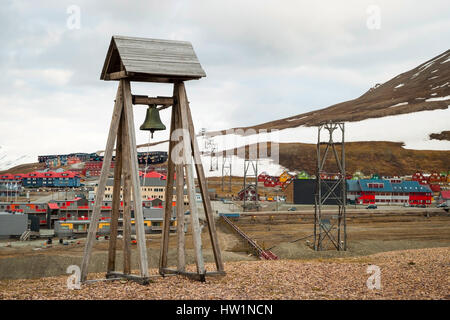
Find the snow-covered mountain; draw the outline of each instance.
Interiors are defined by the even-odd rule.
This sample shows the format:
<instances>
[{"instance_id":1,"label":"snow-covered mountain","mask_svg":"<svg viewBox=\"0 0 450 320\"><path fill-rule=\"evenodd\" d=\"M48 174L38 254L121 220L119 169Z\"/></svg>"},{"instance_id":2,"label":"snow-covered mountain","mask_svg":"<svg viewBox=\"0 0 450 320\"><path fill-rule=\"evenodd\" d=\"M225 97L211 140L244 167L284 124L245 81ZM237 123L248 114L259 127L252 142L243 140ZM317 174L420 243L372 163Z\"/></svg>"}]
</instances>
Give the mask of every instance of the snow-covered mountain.
<instances>
[{"instance_id":1,"label":"snow-covered mountain","mask_svg":"<svg viewBox=\"0 0 450 320\"><path fill-rule=\"evenodd\" d=\"M326 108L273 121L243 128L244 129L279 129L294 128L300 126L314 126L324 121L330 120L352 122L361 121L366 119L379 118L429 110L447 110L450 103L450 50L447 51L420 65L415 68L401 74L382 84L377 84L358 98L330 106ZM422 126L430 124L423 122Z\"/></svg>"},{"instance_id":2,"label":"snow-covered mountain","mask_svg":"<svg viewBox=\"0 0 450 320\"><path fill-rule=\"evenodd\" d=\"M38 156L34 156L25 154L18 154L14 152L9 151L5 146L0 146L0 171L8 169L18 165L34 162L36 162Z\"/></svg>"},{"instance_id":3,"label":"snow-covered mountain","mask_svg":"<svg viewBox=\"0 0 450 320\"><path fill-rule=\"evenodd\" d=\"M405 72L382 84L378 84L356 99L336 104L327 108L261 124L252 126L208 133L217 145L217 150L222 151L262 142L269 141L277 142L281 144L290 144L290 148L295 148L295 144L315 144L317 140L317 125L325 120L345 121L345 142L361 142L376 141L399 142L403 144L383 144L384 148L400 148L412 150L437 150L446 151L450 150L450 141L446 139L437 139L433 138L450 129L450 49L443 53L409 71ZM444 164L445 160L433 165L419 162L414 168L418 170L422 168L437 170L450 170L450 160ZM266 167L270 174L277 174L287 168L272 162ZM280 158L287 158L286 152L290 153L289 148L280 148ZM337 132L334 137L334 141L339 141L341 137ZM390 154L396 154L400 151L388 150ZM236 159L239 168L242 160ZM238 168L238 172L242 173L244 169ZM214 175L220 175L219 171Z\"/></svg>"}]
</instances>

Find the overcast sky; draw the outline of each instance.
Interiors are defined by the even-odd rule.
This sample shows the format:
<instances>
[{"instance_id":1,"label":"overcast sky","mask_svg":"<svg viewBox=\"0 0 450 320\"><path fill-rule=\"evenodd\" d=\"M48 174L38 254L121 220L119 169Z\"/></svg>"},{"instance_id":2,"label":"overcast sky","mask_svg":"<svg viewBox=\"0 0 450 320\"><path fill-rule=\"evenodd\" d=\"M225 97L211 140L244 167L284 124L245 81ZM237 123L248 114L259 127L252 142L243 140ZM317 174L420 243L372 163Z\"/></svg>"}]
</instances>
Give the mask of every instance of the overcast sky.
<instances>
[{"instance_id":1,"label":"overcast sky","mask_svg":"<svg viewBox=\"0 0 450 320\"><path fill-rule=\"evenodd\" d=\"M123 1L99 1L2 1L0 8L0 69L0 146L11 154L45 154L95 151L104 148L118 82L98 80L112 34L191 41L206 74L206 78L188 82L186 86L197 131L202 127L213 130L256 124L313 110L358 97L378 82L383 82L447 50L450 37L450 6L448 0L408 1L349 0L343 1ZM132 84L132 93L150 95L171 95L172 87L167 84ZM137 128L144 119L145 107L135 106L135 119ZM137 132L137 143L148 142L148 132ZM73 5L80 10L78 29L75 11L67 10ZM166 133L156 132L155 139L167 139ZM168 111L162 113L162 120L169 126ZM379 8L380 20L375 20Z\"/></svg>"}]
</instances>

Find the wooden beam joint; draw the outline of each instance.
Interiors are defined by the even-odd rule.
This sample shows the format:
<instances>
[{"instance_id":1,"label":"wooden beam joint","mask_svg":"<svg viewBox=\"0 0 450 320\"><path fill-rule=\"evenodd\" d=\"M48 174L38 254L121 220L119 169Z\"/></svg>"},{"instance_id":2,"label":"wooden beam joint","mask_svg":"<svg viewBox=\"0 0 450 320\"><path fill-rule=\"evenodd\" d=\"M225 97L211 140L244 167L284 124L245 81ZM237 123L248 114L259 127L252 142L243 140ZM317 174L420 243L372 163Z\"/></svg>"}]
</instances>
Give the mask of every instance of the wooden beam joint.
<instances>
[{"instance_id":1,"label":"wooden beam joint","mask_svg":"<svg viewBox=\"0 0 450 320\"><path fill-rule=\"evenodd\" d=\"M148 285L150 282L149 277L134 275L121 273L119 272L108 272L106 275L106 279L116 279L120 278L129 280L134 281L142 285Z\"/></svg>"},{"instance_id":2,"label":"wooden beam joint","mask_svg":"<svg viewBox=\"0 0 450 320\"><path fill-rule=\"evenodd\" d=\"M221 277L226 275L227 274L223 271L218 271L206 272L201 274L193 272L181 271L168 268L164 268L160 271L162 271L161 276L177 274L180 275L185 276L190 279L199 281L204 282L206 281L206 276Z\"/></svg>"},{"instance_id":3,"label":"wooden beam joint","mask_svg":"<svg viewBox=\"0 0 450 320\"><path fill-rule=\"evenodd\" d=\"M154 97L150 97L143 95L132 95L132 104L137 105L153 105L170 106L174 105L174 101L173 97L166 97L160 96Z\"/></svg>"},{"instance_id":4,"label":"wooden beam joint","mask_svg":"<svg viewBox=\"0 0 450 320\"><path fill-rule=\"evenodd\" d=\"M123 79L128 77L128 76L126 71L121 71L117 72L114 72L106 74L105 79L106 80L118 80Z\"/></svg>"}]
</instances>

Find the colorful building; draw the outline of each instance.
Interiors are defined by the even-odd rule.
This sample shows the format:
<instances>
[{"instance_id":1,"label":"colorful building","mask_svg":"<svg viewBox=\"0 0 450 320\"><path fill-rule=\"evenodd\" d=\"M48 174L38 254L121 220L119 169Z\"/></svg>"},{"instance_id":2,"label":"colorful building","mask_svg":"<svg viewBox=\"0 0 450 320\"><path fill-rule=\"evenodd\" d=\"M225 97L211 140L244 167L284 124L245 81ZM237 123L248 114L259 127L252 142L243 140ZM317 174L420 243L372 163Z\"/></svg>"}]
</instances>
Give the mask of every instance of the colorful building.
<instances>
[{"instance_id":1,"label":"colorful building","mask_svg":"<svg viewBox=\"0 0 450 320\"><path fill-rule=\"evenodd\" d=\"M80 187L80 175L77 173L69 171L55 172L52 171L44 172L35 171L27 174L6 174L0 175L0 184L19 185L25 187Z\"/></svg>"},{"instance_id":2,"label":"colorful building","mask_svg":"<svg viewBox=\"0 0 450 320\"><path fill-rule=\"evenodd\" d=\"M141 194L142 200L150 200L159 199L166 202L165 195L167 181L165 175L155 172L150 172L145 174L145 180L142 172L140 178ZM104 200L112 200L113 196L114 188L114 179L108 179L106 183L104 194ZM183 200L185 205L189 205L189 199L187 194L187 190L185 188L184 193L184 198ZM121 186L120 197L121 201L123 198L123 186ZM172 201L176 202L176 194L173 192ZM98 184L94 188L94 193L97 194Z\"/></svg>"},{"instance_id":3,"label":"colorful building","mask_svg":"<svg viewBox=\"0 0 450 320\"><path fill-rule=\"evenodd\" d=\"M444 190L446 191L441 191L437 200L438 203L441 204L446 204L448 208L449 206L450 208L450 190Z\"/></svg>"},{"instance_id":4,"label":"colorful building","mask_svg":"<svg viewBox=\"0 0 450 320\"><path fill-rule=\"evenodd\" d=\"M413 182L414 181L418 181L419 183L424 185L429 184L446 183L448 178L447 177L444 173L439 174L435 172L430 174L426 174L421 172L416 172L412 177Z\"/></svg>"},{"instance_id":5,"label":"colorful building","mask_svg":"<svg viewBox=\"0 0 450 320\"><path fill-rule=\"evenodd\" d=\"M239 200L244 201L258 201L259 199L259 194L257 194L255 185L249 185L245 188L238 192L238 196Z\"/></svg>"},{"instance_id":6,"label":"colorful building","mask_svg":"<svg viewBox=\"0 0 450 320\"><path fill-rule=\"evenodd\" d=\"M70 171L58 172L49 171L47 172L40 172L37 171L22 175L22 185L25 187L80 187L80 178L79 174Z\"/></svg>"},{"instance_id":7,"label":"colorful building","mask_svg":"<svg viewBox=\"0 0 450 320\"><path fill-rule=\"evenodd\" d=\"M0 211L28 214L30 216L34 216L39 218L39 224L51 227L54 225L55 221L74 220L87 220L92 213L94 205L94 201L78 197L70 200L53 200L49 202L10 202L0 202ZM112 201L105 200L101 204L101 209L100 214L102 220L110 219L112 212ZM162 202L158 199L154 199L152 200L143 200L142 203L143 208L153 208L157 207L162 208ZM119 211L123 212L123 201L120 201ZM132 217L133 215L133 208L132 210Z\"/></svg>"},{"instance_id":8,"label":"colorful building","mask_svg":"<svg viewBox=\"0 0 450 320\"><path fill-rule=\"evenodd\" d=\"M394 183L389 180L381 179L363 179L359 180L347 180L347 199L351 202L359 204L375 204L398 205L408 204L411 205L431 205L432 195L431 189L427 185L422 185L417 181L402 181L398 183Z\"/></svg>"},{"instance_id":9,"label":"colorful building","mask_svg":"<svg viewBox=\"0 0 450 320\"><path fill-rule=\"evenodd\" d=\"M84 168L82 172L83 175L87 177L95 177L100 176L102 168L103 162L104 161L88 161L87 163L86 161ZM112 160L110 167L110 168L114 168L114 163Z\"/></svg>"}]
</instances>

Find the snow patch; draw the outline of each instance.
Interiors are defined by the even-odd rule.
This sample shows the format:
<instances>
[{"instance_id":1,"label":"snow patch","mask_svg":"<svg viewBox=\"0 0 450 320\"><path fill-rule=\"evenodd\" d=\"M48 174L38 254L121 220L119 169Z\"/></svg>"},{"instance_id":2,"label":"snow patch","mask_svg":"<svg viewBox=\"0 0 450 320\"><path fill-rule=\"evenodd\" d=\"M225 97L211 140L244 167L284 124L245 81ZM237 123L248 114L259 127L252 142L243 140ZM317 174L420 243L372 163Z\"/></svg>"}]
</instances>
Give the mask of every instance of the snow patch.
<instances>
[{"instance_id":1,"label":"snow patch","mask_svg":"<svg viewBox=\"0 0 450 320\"><path fill-rule=\"evenodd\" d=\"M394 88L394 89L399 88L405 85L403 84L405 83L402 83L400 84L395 87Z\"/></svg>"},{"instance_id":2,"label":"snow patch","mask_svg":"<svg viewBox=\"0 0 450 320\"><path fill-rule=\"evenodd\" d=\"M258 174L264 171L269 175L274 176L278 176L282 173L288 169L277 163L274 162L269 159L262 159L258 161ZM222 175L222 169L221 171L223 161L222 157L218 157L218 170L212 171L209 170L210 164L210 157L205 155L201 157L202 162L205 169L205 174L207 177L220 176ZM242 177L244 174L244 161L242 158L233 155L229 159L231 163L231 174L234 176L238 176ZM250 171L252 174L254 172Z\"/></svg>"},{"instance_id":3,"label":"snow patch","mask_svg":"<svg viewBox=\"0 0 450 320\"><path fill-rule=\"evenodd\" d=\"M389 108L397 107L398 106L406 105L409 103L407 102L401 102L403 103L399 103L391 106Z\"/></svg>"},{"instance_id":4,"label":"snow patch","mask_svg":"<svg viewBox=\"0 0 450 320\"><path fill-rule=\"evenodd\" d=\"M285 120L289 122L294 121L300 120L305 118L308 116L306 116L299 118L287 119Z\"/></svg>"},{"instance_id":5,"label":"snow patch","mask_svg":"<svg viewBox=\"0 0 450 320\"><path fill-rule=\"evenodd\" d=\"M0 170L7 170L15 166L28 163L36 162L37 161L37 157L38 156L34 157L30 155L17 154L13 152L9 151L9 149L3 146L0 146Z\"/></svg>"},{"instance_id":6,"label":"snow patch","mask_svg":"<svg viewBox=\"0 0 450 320\"><path fill-rule=\"evenodd\" d=\"M437 101L449 100L450 99L450 95L443 97L430 98L426 100L426 102Z\"/></svg>"},{"instance_id":7,"label":"snow patch","mask_svg":"<svg viewBox=\"0 0 450 320\"><path fill-rule=\"evenodd\" d=\"M443 85L437 86L431 89L432 90L434 90L444 87L450 83L448 82L444 83Z\"/></svg>"},{"instance_id":8,"label":"snow patch","mask_svg":"<svg viewBox=\"0 0 450 320\"><path fill-rule=\"evenodd\" d=\"M438 60L442 57L446 55L445 53L443 54L442 54L425 64L419 67L418 69L419 71L412 76L411 79L412 79L416 78L419 74L434 64L434 62Z\"/></svg>"}]
</instances>

